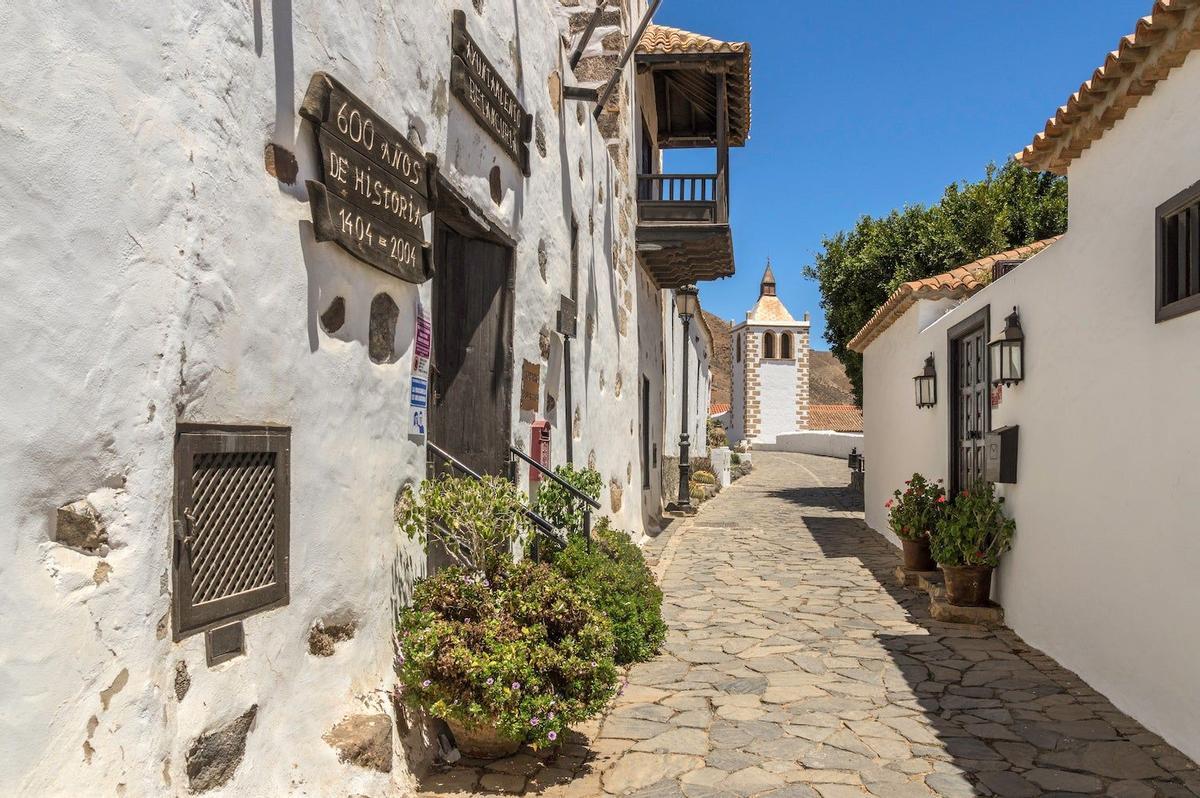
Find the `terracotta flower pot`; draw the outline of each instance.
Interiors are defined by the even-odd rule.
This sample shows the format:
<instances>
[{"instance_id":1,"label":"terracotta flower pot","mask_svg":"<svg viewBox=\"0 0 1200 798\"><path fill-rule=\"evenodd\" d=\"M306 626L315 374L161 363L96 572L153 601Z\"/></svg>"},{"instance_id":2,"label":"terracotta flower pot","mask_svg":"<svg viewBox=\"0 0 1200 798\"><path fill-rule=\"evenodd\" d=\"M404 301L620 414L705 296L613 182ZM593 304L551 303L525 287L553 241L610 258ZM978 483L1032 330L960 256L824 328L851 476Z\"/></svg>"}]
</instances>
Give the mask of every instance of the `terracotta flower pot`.
<instances>
[{"instance_id":1,"label":"terracotta flower pot","mask_svg":"<svg viewBox=\"0 0 1200 798\"><path fill-rule=\"evenodd\" d=\"M954 566L942 565L942 569L945 577L946 596L949 603L956 606L985 606L989 604L993 566Z\"/></svg>"},{"instance_id":2,"label":"terracotta flower pot","mask_svg":"<svg viewBox=\"0 0 1200 798\"><path fill-rule=\"evenodd\" d=\"M453 719L445 719L459 750L465 756L477 759L497 759L512 755L519 749L521 742L502 737L495 727L482 725L468 727Z\"/></svg>"},{"instance_id":3,"label":"terracotta flower pot","mask_svg":"<svg viewBox=\"0 0 1200 798\"><path fill-rule=\"evenodd\" d=\"M937 567L930 553L930 543L927 535L915 540L902 539L904 569L911 571L934 571Z\"/></svg>"}]
</instances>

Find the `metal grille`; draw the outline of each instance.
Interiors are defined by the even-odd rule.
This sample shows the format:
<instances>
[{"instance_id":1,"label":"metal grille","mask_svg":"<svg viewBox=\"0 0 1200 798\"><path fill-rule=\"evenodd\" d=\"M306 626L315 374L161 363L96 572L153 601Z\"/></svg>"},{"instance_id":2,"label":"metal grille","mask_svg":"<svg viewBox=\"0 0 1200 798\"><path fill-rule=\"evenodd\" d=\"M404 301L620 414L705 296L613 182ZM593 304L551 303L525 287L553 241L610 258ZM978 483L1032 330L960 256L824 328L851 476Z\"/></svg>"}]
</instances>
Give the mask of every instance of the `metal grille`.
<instances>
[{"instance_id":1,"label":"metal grille","mask_svg":"<svg viewBox=\"0 0 1200 798\"><path fill-rule=\"evenodd\" d=\"M276 527L275 500L276 454L272 452L235 452L231 453L197 453L194 458L191 518L192 538L189 552L192 566L193 604L197 606L275 584L275 547Z\"/></svg>"}]
</instances>

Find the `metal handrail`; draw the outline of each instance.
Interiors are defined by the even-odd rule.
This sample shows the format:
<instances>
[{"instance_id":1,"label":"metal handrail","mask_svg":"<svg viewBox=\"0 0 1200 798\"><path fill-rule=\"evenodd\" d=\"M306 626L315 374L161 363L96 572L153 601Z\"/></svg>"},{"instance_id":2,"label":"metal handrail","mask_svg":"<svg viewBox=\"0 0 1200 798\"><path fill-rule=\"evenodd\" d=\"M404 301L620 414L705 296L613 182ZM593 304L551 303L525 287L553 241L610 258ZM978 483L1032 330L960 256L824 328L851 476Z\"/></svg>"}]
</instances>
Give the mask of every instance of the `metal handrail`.
<instances>
[{"instance_id":1,"label":"metal handrail","mask_svg":"<svg viewBox=\"0 0 1200 798\"><path fill-rule=\"evenodd\" d=\"M540 463L515 447L510 447L510 454L534 467L537 471L553 480L556 484L565 489L571 497L583 503L583 534L585 539L586 551L591 552L592 532L592 509L600 510L601 506L598 501L585 494L558 475L549 470ZM510 459L511 469L510 480L517 483L516 459Z\"/></svg>"},{"instance_id":2,"label":"metal handrail","mask_svg":"<svg viewBox=\"0 0 1200 798\"><path fill-rule=\"evenodd\" d=\"M567 546L567 537L549 521L535 512L531 509L525 508L524 513L536 528L538 532L561 546ZM482 480L482 476L452 455L431 442L426 441L427 448L447 462L453 467L468 476L476 480Z\"/></svg>"},{"instance_id":3,"label":"metal handrail","mask_svg":"<svg viewBox=\"0 0 1200 798\"><path fill-rule=\"evenodd\" d=\"M521 451L514 447L510 447L510 452L523 460L549 478L576 498L586 503L595 509L601 509L601 504L572 485L564 479Z\"/></svg>"}]
</instances>

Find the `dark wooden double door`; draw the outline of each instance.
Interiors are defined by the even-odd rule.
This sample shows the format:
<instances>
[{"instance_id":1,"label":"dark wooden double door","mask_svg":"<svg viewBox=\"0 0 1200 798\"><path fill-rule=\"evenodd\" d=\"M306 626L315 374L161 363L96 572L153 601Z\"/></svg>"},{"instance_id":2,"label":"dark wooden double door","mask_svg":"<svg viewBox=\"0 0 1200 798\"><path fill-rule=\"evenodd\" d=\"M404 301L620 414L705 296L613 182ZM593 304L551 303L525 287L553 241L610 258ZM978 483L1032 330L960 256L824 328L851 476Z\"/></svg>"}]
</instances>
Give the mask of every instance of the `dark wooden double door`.
<instances>
[{"instance_id":1,"label":"dark wooden double door","mask_svg":"<svg viewBox=\"0 0 1200 798\"><path fill-rule=\"evenodd\" d=\"M440 224L436 230L435 251L436 274L433 279L433 344L430 392L429 440L479 473L503 475L509 452L511 425L512 352L511 343L512 295L512 249L448 224Z\"/></svg>"},{"instance_id":2,"label":"dark wooden double door","mask_svg":"<svg viewBox=\"0 0 1200 798\"><path fill-rule=\"evenodd\" d=\"M988 372L987 327L986 318L968 320L968 329L952 331L949 342L951 358L951 455L950 459L951 489L956 492L969 488L984 478L985 435L990 424L990 401Z\"/></svg>"}]
</instances>

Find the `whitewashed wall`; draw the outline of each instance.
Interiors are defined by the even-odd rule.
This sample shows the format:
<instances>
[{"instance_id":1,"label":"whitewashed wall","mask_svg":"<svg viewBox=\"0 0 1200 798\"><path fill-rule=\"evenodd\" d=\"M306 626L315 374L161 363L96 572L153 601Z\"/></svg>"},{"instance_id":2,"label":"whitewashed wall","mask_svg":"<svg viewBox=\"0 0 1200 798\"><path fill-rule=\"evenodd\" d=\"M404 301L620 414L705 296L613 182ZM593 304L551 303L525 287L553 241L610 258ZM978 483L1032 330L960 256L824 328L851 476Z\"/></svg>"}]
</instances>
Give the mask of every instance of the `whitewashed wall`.
<instances>
[{"instance_id":1,"label":"whitewashed wall","mask_svg":"<svg viewBox=\"0 0 1200 798\"><path fill-rule=\"evenodd\" d=\"M707 455L707 425L709 402L711 391L711 371L710 367L711 343L701 321L693 319L689 326L687 354L688 360L688 431L690 438L690 457L703 457ZM664 414L665 420L663 450L667 457L678 457L682 407L681 385L682 375L682 323L676 314L672 293L663 291L663 313L665 364Z\"/></svg>"},{"instance_id":2,"label":"whitewashed wall","mask_svg":"<svg viewBox=\"0 0 1200 798\"><path fill-rule=\"evenodd\" d=\"M160 2L36 4L22 0L0 30L0 58L16 81L5 89L0 235L6 254L0 269L8 299L0 311L0 406L0 525L7 530L0 615L11 622L0 651L0 794L153 795L187 791L184 756L192 741L257 704L260 710L235 777L210 795L391 794L412 789L408 762L399 750L389 775L341 763L321 736L348 713L390 713L392 606L421 567L421 553L393 532L392 501L400 485L423 474L423 453L407 440L407 402L414 305L430 291L397 281L314 239L301 181L314 172L311 134L299 125L296 109L313 70L327 70L438 157L450 180L517 242L514 360L541 362L540 340L567 285L571 213L582 226L580 340L576 347L576 400L582 415L577 452L593 457L610 493L634 481L637 337L621 313L629 287L611 261L614 250L632 262L630 231L616 207L633 201L589 115L577 122L574 104L552 104L549 75L566 69L557 26L543 0L483 4L437 0L395 7L366 0L331 4L302 0L211 5ZM247 655L207 669L202 635L173 644L168 626L173 434L176 421L270 422L292 426L291 602L246 620ZM547 153L533 150L533 176L526 180L448 91L451 8L464 8L470 29L544 129ZM102 559L52 543L55 507L88 496L103 512L114 548ZM383 290L400 305L396 364L373 365L366 354L368 303ZM356 618L358 633L327 659L307 653L307 631L319 618ZM302 167L297 189L283 186L263 171L263 147L272 140L296 152ZM331 337L316 320L334 294L347 299L347 325ZM641 523L640 491L625 490L616 520L635 531ZM493 164L502 172L503 201L492 204L487 179ZM555 462L561 462L568 409L556 413ZM181 701L174 695L177 663L188 668L191 687ZM527 444L529 416L519 414L513 401L514 440ZM542 379L561 379L552 351ZM543 279L537 249L544 240L548 258Z\"/></svg>"},{"instance_id":3,"label":"whitewashed wall","mask_svg":"<svg viewBox=\"0 0 1200 798\"><path fill-rule=\"evenodd\" d=\"M796 430L796 391L797 383L795 360L763 360L759 363L761 394L760 398L762 425L755 442L772 442L778 434Z\"/></svg>"},{"instance_id":4,"label":"whitewashed wall","mask_svg":"<svg viewBox=\"0 0 1200 798\"><path fill-rule=\"evenodd\" d=\"M778 434L772 443L757 443L755 449L765 451L778 451L804 453L846 459L853 450L863 453L864 439L863 433L846 433L830 431L805 430Z\"/></svg>"},{"instance_id":5,"label":"whitewashed wall","mask_svg":"<svg viewBox=\"0 0 1200 798\"><path fill-rule=\"evenodd\" d=\"M996 592L1011 626L1033 645L1046 651L1189 756L1200 759L1200 696L1195 675L1200 652L1200 536L1194 497L1200 496L1200 426L1195 422L1200 385L1200 312L1154 324L1154 208L1200 179L1200 153L1194 132L1200 120L1200 56L1193 52L1184 64L1070 167L1070 225L1066 237L918 334L913 309L867 349L865 364L868 523L882 531L886 496L912 470L943 477L947 458L946 329L981 307L991 305L991 336L1002 330L1005 315L1017 304L1026 336L1027 381L1005 390L1002 404L993 411L992 425L1020 424L1018 484L1000 488L1018 524L1014 551L1002 561ZM934 410L916 410L911 382L929 351L937 353L940 401Z\"/></svg>"}]
</instances>

